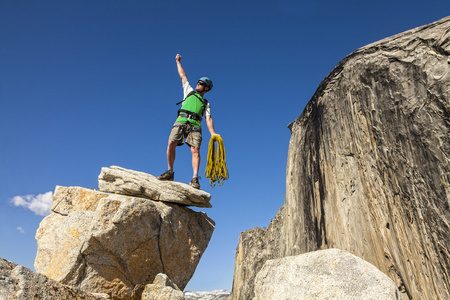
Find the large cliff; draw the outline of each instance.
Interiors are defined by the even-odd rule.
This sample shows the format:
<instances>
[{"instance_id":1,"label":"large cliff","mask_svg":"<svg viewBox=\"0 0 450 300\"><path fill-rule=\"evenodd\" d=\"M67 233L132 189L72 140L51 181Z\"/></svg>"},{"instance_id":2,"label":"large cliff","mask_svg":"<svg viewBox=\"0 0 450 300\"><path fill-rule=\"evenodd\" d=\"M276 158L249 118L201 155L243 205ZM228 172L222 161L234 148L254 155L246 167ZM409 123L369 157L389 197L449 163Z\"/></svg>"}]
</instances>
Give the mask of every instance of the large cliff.
<instances>
[{"instance_id":1,"label":"large cliff","mask_svg":"<svg viewBox=\"0 0 450 300\"><path fill-rule=\"evenodd\" d=\"M287 162L285 203L267 229L255 228L241 234L236 254L233 299L250 299L254 297L254 278L266 260L304 253L320 249L341 248L373 264L395 281L406 299L450 299L450 227L450 167L449 163L450 145L450 16L434 23L388 38L361 48L344 58L323 81L299 118L289 125L292 133Z\"/></svg>"}]
</instances>

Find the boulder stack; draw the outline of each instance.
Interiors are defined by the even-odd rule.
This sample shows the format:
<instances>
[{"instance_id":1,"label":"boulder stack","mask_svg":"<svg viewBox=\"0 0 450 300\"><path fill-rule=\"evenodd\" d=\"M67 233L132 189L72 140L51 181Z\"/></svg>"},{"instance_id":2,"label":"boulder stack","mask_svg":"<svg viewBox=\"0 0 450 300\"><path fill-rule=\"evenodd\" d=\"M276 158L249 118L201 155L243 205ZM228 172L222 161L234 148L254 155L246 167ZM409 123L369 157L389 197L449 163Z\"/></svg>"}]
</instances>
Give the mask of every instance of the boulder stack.
<instances>
[{"instance_id":1,"label":"boulder stack","mask_svg":"<svg viewBox=\"0 0 450 300\"><path fill-rule=\"evenodd\" d=\"M183 289L193 275L197 265L211 238L215 224L205 213L194 211L186 207L187 202L193 203L207 193L196 190L186 185L176 184L178 191L171 194L178 196L171 198L169 190L175 183L161 183L162 191L152 191L146 187L140 197L130 196L131 190L130 186L144 186L143 173L117 168L115 172L133 174L128 177L122 177L123 186L121 189L116 176L114 188L108 189L103 183L113 177L106 170L102 170L100 184L102 191L93 190L80 187L56 187L51 215L44 218L36 234L38 245L38 251L35 261L35 270L64 284L79 288L84 291L110 294L115 299L140 299L144 286L153 282L157 274L165 273L179 288ZM173 203L184 197L184 205ZM156 195L154 200L142 197ZM115 194L123 191L128 195Z\"/></svg>"}]
</instances>

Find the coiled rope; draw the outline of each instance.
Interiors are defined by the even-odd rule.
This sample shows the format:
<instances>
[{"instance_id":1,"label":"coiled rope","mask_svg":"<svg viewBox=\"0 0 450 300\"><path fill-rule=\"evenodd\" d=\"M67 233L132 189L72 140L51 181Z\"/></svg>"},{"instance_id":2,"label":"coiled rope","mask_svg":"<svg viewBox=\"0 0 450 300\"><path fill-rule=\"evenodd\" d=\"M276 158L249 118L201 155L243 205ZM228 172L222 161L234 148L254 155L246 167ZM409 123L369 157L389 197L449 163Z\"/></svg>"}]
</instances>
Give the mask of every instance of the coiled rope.
<instances>
[{"instance_id":1,"label":"coiled rope","mask_svg":"<svg viewBox=\"0 0 450 300\"><path fill-rule=\"evenodd\" d=\"M226 158L224 144L222 138L218 135L213 135L210 140L209 143L207 159L207 165L205 171L205 177L209 178L211 187L215 186L216 182L218 182L220 186L229 178L229 174L226 163ZM217 148L216 150L215 142L217 142Z\"/></svg>"}]
</instances>

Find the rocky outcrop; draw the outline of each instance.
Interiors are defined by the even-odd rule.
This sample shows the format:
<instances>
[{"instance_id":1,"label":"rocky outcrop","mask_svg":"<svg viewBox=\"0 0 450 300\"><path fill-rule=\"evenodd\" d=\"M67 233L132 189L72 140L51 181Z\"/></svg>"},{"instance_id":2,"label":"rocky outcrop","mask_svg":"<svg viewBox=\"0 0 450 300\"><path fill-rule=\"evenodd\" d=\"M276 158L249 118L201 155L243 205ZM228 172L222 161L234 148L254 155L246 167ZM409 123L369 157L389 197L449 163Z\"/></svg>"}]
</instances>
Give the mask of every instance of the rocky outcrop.
<instances>
[{"instance_id":1,"label":"rocky outcrop","mask_svg":"<svg viewBox=\"0 0 450 300\"><path fill-rule=\"evenodd\" d=\"M232 299L252 299L254 296L253 290L255 277L267 260L284 257L282 241L281 237L283 236L284 207L282 206L276 216L272 221L267 229L263 229L259 227L254 228L241 233L239 237L239 241L236 253L233 283Z\"/></svg>"},{"instance_id":2,"label":"rocky outcrop","mask_svg":"<svg viewBox=\"0 0 450 300\"><path fill-rule=\"evenodd\" d=\"M0 299L5 300L19 300L42 299L75 300L99 300L110 299L108 295L95 294L84 292L76 288L64 285L41 274L35 273L29 269L6 260L0 258Z\"/></svg>"},{"instance_id":3,"label":"rocky outcrop","mask_svg":"<svg viewBox=\"0 0 450 300\"><path fill-rule=\"evenodd\" d=\"M146 285L144 290L142 294L141 300L162 300L160 299L169 300L185 300L183 293L168 277L167 275L159 273L156 277L153 283Z\"/></svg>"},{"instance_id":4,"label":"rocky outcrop","mask_svg":"<svg viewBox=\"0 0 450 300\"><path fill-rule=\"evenodd\" d=\"M160 201L169 202L190 206L205 207L209 208L213 206L209 202L211 198L210 194L201 190L192 187L184 183L169 181L161 181L157 179L153 175L144 173L115 166L107 168L102 168L101 172L98 178L100 191L120 194Z\"/></svg>"},{"instance_id":5,"label":"rocky outcrop","mask_svg":"<svg viewBox=\"0 0 450 300\"><path fill-rule=\"evenodd\" d=\"M257 275L255 281L255 295L254 300L280 300L284 299L311 300L333 299L350 300L370 299L375 300L399 300L401 297L395 283L385 274L369 263L347 252L337 249L330 249L312 252L296 256L291 256L279 259L268 260Z\"/></svg>"},{"instance_id":6,"label":"rocky outcrop","mask_svg":"<svg viewBox=\"0 0 450 300\"><path fill-rule=\"evenodd\" d=\"M103 192L79 187L59 187L55 189L52 213L42 221L36 235L38 251L35 261L35 270L61 283L79 288L85 291L107 293L114 299L139 299L145 286L152 283L158 273L164 273L182 290L193 275L197 265L211 238L214 228L214 223L204 212L195 212L183 205Z\"/></svg>"},{"instance_id":7,"label":"rocky outcrop","mask_svg":"<svg viewBox=\"0 0 450 300\"><path fill-rule=\"evenodd\" d=\"M292 133L289 148L286 176L286 195L284 207L267 230L254 230L241 236L236 255L235 276L233 286L233 299L253 299L254 278L265 260L299 254L320 249L341 248L371 263L394 280L406 299L450 299L450 208L450 110L450 16L432 24L408 31L362 48L349 55L325 78L299 118L289 125ZM247 257L246 253L252 253L256 258Z\"/></svg>"}]
</instances>

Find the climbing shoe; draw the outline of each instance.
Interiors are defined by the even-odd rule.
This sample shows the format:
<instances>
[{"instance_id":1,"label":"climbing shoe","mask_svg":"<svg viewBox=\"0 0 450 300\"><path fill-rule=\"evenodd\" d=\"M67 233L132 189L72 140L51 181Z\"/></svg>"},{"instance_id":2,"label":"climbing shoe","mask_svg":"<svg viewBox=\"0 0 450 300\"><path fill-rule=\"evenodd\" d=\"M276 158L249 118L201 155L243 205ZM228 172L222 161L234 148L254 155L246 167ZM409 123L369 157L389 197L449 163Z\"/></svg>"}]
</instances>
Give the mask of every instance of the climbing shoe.
<instances>
[{"instance_id":1,"label":"climbing shoe","mask_svg":"<svg viewBox=\"0 0 450 300\"><path fill-rule=\"evenodd\" d=\"M198 177L194 177L190 182L190 186L191 186L197 189L200 189L200 185L199 182Z\"/></svg>"},{"instance_id":2,"label":"climbing shoe","mask_svg":"<svg viewBox=\"0 0 450 300\"><path fill-rule=\"evenodd\" d=\"M174 179L174 172L169 170L157 177L158 180L165 181L173 181Z\"/></svg>"}]
</instances>

